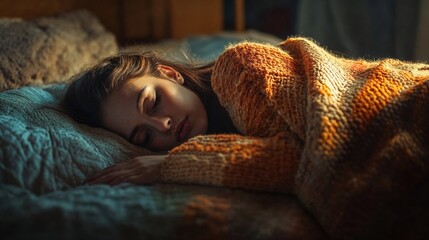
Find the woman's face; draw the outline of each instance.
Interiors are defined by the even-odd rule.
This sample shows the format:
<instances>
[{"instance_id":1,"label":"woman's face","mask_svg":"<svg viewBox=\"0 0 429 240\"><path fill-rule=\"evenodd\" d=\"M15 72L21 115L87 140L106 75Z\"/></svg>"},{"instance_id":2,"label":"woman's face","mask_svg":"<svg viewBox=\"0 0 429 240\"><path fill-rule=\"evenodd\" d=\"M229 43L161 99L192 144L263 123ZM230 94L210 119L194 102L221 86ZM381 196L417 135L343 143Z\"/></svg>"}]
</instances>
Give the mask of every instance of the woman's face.
<instances>
[{"instance_id":1,"label":"woman's face","mask_svg":"<svg viewBox=\"0 0 429 240\"><path fill-rule=\"evenodd\" d=\"M182 86L183 82L182 76L172 68L162 65L159 69L166 78L156 77L148 75L131 79L119 86L109 94L107 98L103 101L101 110L103 127L118 134L127 139L134 144L147 148L154 151L167 151L182 143L190 138L207 132L207 114L203 104L197 95L188 89Z\"/></svg>"}]
</instances>

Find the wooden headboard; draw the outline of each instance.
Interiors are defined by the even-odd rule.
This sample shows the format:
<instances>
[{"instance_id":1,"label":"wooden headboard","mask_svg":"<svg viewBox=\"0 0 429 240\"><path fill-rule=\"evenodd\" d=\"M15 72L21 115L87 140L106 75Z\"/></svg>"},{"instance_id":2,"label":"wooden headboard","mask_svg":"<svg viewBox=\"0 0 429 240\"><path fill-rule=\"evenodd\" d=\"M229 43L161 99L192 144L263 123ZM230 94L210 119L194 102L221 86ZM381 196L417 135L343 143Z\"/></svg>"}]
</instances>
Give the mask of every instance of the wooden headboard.
<instances>
[{"instance_id":1,"label":"wooden headboard","mask_svg":"<svg viewBox=\"0 0 429 240\"><path fill-rule=\"evenodd\" d=\"M32 0L0 0L0 17L17 17L27 19L44 16L50 16L73 10L82 9L87 9L95 14L106 28L115 34L120 43L130 43L130 41L156 41L167 38L181 38L195 34L212 34L223 30L223 0L109 0L40 0L36 1ZM236 30L244 30L244 0L235 0Z\"/></svg>"}]
</instances>

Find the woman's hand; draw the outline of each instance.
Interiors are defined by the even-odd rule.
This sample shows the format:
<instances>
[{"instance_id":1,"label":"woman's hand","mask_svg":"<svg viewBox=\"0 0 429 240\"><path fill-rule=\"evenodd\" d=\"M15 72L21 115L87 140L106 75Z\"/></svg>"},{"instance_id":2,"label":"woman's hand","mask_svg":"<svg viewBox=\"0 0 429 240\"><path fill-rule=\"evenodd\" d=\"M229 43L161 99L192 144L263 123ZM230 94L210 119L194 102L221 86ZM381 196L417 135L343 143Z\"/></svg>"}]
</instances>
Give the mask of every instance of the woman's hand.
<instances>
[{"instance_id":1,"label":"woman's hand","mask_svg":"<svg viewBox=\"0 0 429 240\"><path fill-rule=\"evenodd\" d=\"M85 180L85 184L104 184L115 185L123 183L146 184L151 184L156 182L160 180L160 169L161 165L166 159L166 155L148 155L134 158L130 160L124 161L106 168L102 170L93 176Z\"/></svg>"}]
</instances>

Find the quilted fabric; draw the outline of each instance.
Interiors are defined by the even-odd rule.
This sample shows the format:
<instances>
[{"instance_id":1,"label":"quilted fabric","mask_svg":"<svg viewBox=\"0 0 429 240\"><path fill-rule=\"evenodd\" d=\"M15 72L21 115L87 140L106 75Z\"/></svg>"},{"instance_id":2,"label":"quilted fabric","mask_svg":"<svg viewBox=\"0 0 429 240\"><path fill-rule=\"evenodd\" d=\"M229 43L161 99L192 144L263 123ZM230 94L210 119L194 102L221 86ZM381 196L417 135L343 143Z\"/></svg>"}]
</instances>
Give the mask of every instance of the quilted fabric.
<instances>
[{"instance_id":1,"label":"quilted fabric","mask_svg":"<svg viewBox=\"0 0 429 240\"><path fill-rule=\"evenodd\" d=\"M306 212L295 198L290 197L262 194L226 189L218 189L202 187L169 185L141 186L125 184L113 187L103 185L91 186L82 186L64 191L58 191L38 196L11 185L0 185L0 234L3 239L135 239L251 239L319 239L326 239L326 236L311 216Z\"/></svg>"},{"instance_id":2,"label":"quilted fabric","mask_svg":"<svg viewBox=\"0 0 429 240\"><path fill-rule=\"evenodd\" d=\"M29 87L7 91L0 93L0 182L22 187L36 193L42 193L69 188L81 184L86 176L117 161L124 160L140 154L147 154L148 152L131 144L117 136L102 129L91 129L84 125L76 123L59 109L59 98L64 88L62 85L54 86L45 89Z\"/></svg>"}]
</instances>

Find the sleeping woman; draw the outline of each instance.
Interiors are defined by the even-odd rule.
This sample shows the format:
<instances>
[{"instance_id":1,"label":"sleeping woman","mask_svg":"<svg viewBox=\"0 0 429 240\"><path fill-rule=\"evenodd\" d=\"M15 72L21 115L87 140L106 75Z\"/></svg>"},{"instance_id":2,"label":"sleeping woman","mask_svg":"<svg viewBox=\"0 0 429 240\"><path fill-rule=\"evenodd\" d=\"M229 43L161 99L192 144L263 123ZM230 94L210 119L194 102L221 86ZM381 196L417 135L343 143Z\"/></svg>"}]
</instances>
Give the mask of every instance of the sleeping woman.
<instances>
[{"instance_id":1,"label":"sleeping woman","mask_svg":"<svg viewBox=\"0 0 429 240\"><path fill-rule=\"evenodd\" d=\"M75 77L69 87L64 102L66 108L76 120L97 127L103 127L120 135L134 144L148 149L158 153L157 155L140 157L127 161L109 168L109 174L105 171L88 180L88 184L102 183L117 184L124 182L143 183L148 183L160 180L160 164L166 160L167 156L163 154L193 137L199 135L221 133L238 133L226 111L220 104L218 99L210 85L210 80L213 64L201 66L194 66L171 62L158 57L155 53L148 52L135 54L124 54L106 59L91 69ZM157 173L148 175L148 172Z\"/></svg>"},{"instance_id":2,"label":"sleeping woman","mask_svg":"<svg viewBox=\"0 0 429 240\"><path fill-rule=\"evenodd\" d=\"M152 150L158 154L139 157L113 165L86 180L90 184L119 184L125 182L140 184L167 182L199 184L295 194L332 237L353 234L357 236L373 236L375 230L381 233L383 228L392 225L380 225L380 219L389 219L397 209L418 193L417 186L428 186L429 160L429 64L410 63L392 59L369 61L361 59L346 59L332 54L309 39L291 38L276 46L253 43L241 43L230 47L211 65L195 66L166 61L152 53L123 54L109 58L74 78L69 87L64 100L64 106L77 121L115 132L135 144Z\"/></svg>"}]
</instances>

